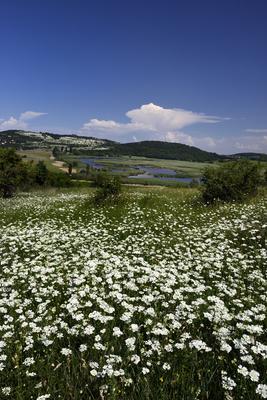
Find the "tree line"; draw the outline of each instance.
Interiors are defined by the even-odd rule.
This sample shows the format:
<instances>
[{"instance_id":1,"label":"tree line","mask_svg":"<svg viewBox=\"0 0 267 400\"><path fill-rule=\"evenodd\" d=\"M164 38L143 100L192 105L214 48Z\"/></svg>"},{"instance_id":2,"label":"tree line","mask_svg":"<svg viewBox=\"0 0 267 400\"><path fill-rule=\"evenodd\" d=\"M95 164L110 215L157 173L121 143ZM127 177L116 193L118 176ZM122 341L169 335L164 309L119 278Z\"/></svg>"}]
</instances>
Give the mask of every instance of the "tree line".
<instances>
[{"instance_id":1,"label":"tree line","mask_svg":"<svg viewBox=\"0 0 267 400\"><path fill-rule=\"evenodd\" d=\"M27 190L32 187L52 186L56 187L71 186L71 181L70 177L60 172L52 172L48 170L43 160L36 163L32 161L25 162L16 152L15 148L0 148L0 197L7 198L12 197L18 189L23 190Z\"/></svg>"},{"instance_id":2,"label":"tree line","mask_svg":"<svg viewBox=\"0 0 267 400\"><path fill-rule=\"evenodd\" d=\"M224 163L216 167L209 167L204 170L200 187L202 199L207 205L218 201L228 202L233 201L242 201L247 198L257 194L259 186L267 185L267 169L264 171L260 168L258 163L246 160L235 161ZM39 161L35 164L33 161L25 162L16 152L15 148L0 148L0 197L5 198L12 197L18 189L22 190L26 190L32 187L43 187L47 186L58 187L67 187L72 185L72 166L70 163L67 174L49 171L43 161ZM98 190L96 193L96 200L100 202L108 198L115 199L121 192L121 185L120 178L101 172L94 171L91 175L91 179Z\"/></svg>"}]
</instances>

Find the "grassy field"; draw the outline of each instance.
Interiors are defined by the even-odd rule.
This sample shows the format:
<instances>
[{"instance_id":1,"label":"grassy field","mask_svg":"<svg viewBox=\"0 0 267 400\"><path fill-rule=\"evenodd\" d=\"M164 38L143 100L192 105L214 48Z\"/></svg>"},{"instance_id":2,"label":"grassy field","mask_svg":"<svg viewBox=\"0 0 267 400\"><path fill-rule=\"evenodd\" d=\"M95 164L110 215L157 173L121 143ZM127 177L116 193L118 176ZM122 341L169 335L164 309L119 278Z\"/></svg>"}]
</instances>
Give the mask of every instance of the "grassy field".
<instances>
[{"instance_id":1,"label":"grassy field","mask_svg":"<svg viewBox=\"0 0 267 400\"><path fill-rule=\"evenodd\" d=\"M39 161L44 161L45 164L50 171L55 172L60 172L60 169L54 165L53 166L53 161L51 158L52 153L48 150L41 150L35 149L33 150L25 150L17 151L18 154L26 161L32 161L36 163Z\"/></svg>"},{"instance_id":2,"label":"grassy field","mask_svg":"<svg viewBox=\"0 0 267 400\"><path fill-rule=\"evenodd\" d=\"M188 183L179 182L172 180L162 180L158 178L123 178L122 181L125 184L142 186L140 185L148 186L155 185L160 186L180 188L184 187L188 187Z\"/></svg>"},{"instance_id":3,"label":"grassy field","mask_svg":"<svg viewBox=\"0 0 267 400\"><path fill-rule=\"evenodd\" d=\"M254 200L242 205L235 204L207 207L200 203L198 191L193 189L143 188L124 188L123 196L118 204L96 206L93 201L94 189L56 190L21 195L9 200L0 200L0 266L0 398L18 400L73 399L77 400L104 399L132 400L137 399L187 400L230 399L256 400L267 397L266 374L267 342L266 337L266 258L267 202L264 193Z\"/></svg>"}]
</instances>

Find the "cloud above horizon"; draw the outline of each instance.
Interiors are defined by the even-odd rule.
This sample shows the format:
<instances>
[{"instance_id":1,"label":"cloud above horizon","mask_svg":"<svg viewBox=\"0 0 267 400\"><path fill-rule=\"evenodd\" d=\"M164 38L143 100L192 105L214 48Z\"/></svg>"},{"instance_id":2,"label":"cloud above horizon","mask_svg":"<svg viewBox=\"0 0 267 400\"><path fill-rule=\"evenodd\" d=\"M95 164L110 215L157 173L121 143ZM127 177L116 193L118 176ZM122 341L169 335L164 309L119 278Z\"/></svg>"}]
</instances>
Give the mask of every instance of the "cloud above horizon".
<instances>
[{"instance_id":1,"label":"cloud above horizon","mask_svg":"<svg viewBox=\"0 0 267 400\"><path fill-rule=\"evenodd\" d=\"M265 129L261 129L249 128L251 129L246 129L246 132L250 133L263 134L267 134L267 129L263 128Z\"/></svg>"},{"instance_id":2,"label":"cloud above horizon","mask_svg":"<svg viewBox=\"0 0 267 400\"><path fill-rule=\"evenodd\" d=\"M81 132L89 134L93 136L102 137L123 142L128 141L151 140L161 140L173 142L179 142L191 145L214 147L216 145L214 138L208 137L197 138L182 131L183 128L196 124L204 123L209 124L218 123L226 119L217 116L213 116L178 108L167 109L153 103L149 103L141 106L140 108L129 110L125 115L129 118L130 122L122 123L111 120L102 120L94 118L90 120L81 127Z\"/></svg>"},{"instance_id":3,"label":"cloud above horizon","mask_svg":"<svg viewBox=\"0 0 267 400\"><path fill-rule=\"evenodd\" d=\"M191 111L180 108L174 108L170 109L162 107L153 103L149 103L132 110L127 111L125 115L129 119L124 122L119 122L111 119L107 120L94 118L83 124L82 128L78 130L60 129L54 129L50 127L38 126L38 130L49 131L61 134L74 134L90 136L122 142L129 142L147 140L157 140L182 143L222 154L232 154L238 152L263 152L267 153L267 128L259 127L252 127L240 129L235 122L235 127L227 125L227 130L225 125L212 130L212 134L206 135L202 133L200 128L195 132L189 129L193 126L199 124L220 124L231 119ZM23 112L17 117L12 116L6 119L0 119L0 130L10 130L14 129L23 130L32 130L32 121L47 114L47 113L27 110ZM218 129L224 131L226 134L219 134ZM232 133L228 132L231 128Z\"/></svg>"},{"instance_id":4,"label":"cloud above horizon","mask_svg":"<svg viewBox=\"0 0 267 400\"><path fill-rule=\"evenodd\" d=\"M138 109L131 110L126 113L126 116L131 120L131 124L139 125L144 127L149 130L161 131L165 132L172 131L178 131L183 128L190 125L198 123L215 123L219 122L223 119L216 116L212 116L206 115L202 113L198 113L179 108L167 109L157 105L151 103L149 104L143 105Z\"/></svg>"},{"instance_id":5,"label":"cloud above horizon","mask_svg":"<svg viewBox=\"0 0 267 400\"><path fill-rule=\"evenodd\" d=\"M22 113L18 116L20 117L16 118L12 116L9 118L5 120L1 119L0 122L0 130L4 130L21 129L21 130L28 129L28 121L44 115L47 115L47 113L31 111L26 111Z\"/></svg>"},{"instance_id":6,"label":"cloud above horizon","mask_svg":"<svg viewBox=\"0 0 267 400\"><path fill-rule=\"evenodd\" d=\"M267 152L267 129L259 129L251 130L246 129L246 133L247 132L255 133L257 135L245 135L238 138L237 139L234 144L234 147L241 152L255 152L262 153ZM263 134L266 133L265 135Z\"/></svg>"},{"instance_id":7,"label":"cloud above horizon","mask_svg":"<svg viewBox=\"0 0 267 400\"><path fill-rule=\"evenodd\" d=\"M218 133L212 137L207 135L193 134L184 131L185 128L198 124L218 124L232 119L195 112L181 108L164 108L153 103L143 105L139 108L130 110L125 114L129 121L124 123L111 120L107 120L94 118L83 124L80 133L101 138L105 138L121 142L126 142L146 140L158 140L183 143L191 146L195 146L210 151L215 151L220 153L249 152L267 152L267 129L249 128L241 132L232 135L228 135L218 137Z\"/></svg>"}]
</instances>

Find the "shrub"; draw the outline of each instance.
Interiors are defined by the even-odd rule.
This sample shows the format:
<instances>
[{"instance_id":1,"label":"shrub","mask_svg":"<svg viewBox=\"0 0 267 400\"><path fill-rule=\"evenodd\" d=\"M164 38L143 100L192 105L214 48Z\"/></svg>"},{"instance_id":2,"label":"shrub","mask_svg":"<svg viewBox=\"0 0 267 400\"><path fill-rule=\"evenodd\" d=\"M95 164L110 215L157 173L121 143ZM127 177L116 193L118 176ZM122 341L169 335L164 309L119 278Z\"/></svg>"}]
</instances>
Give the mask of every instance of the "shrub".
<instances>
[{"instance_id":1,"label":"shrub","mask_svg":"<svg viewBox=\"0 0 267 400\"><path fill-rule=\"evenodd\" d=\"M47 181L48 185L54 187L68 187L72 186L72 182L69 176L70 175L65 174L61 172L53 172L49 171Z\"/></svg>"},{"instance_id":2,"label":"shrub","mask_svg":"<svg viewBox=\"0 0 267 400\"><path fill-rule=\"evenodd\" d=\"M92 176L92 178L94 186L99 188L104 187L105 183L106 182L107 182L110 177L109 176L106 171L93 171Z\"/></svg>"},{"instance_id":3,"label":"shrub","mask_svg":"<svg viewBox=\"0 0 267 400\"><path fill-rule=\"evenodd\" d=\"M249 196L255 195L262 179L257 164L247 160L243 160L239 161L236 161L221 165L217 168L208 167L205 171L202 180L204 184L203 191L202 190L203 200L207 203L212 203L216 201L241 201Z\"/></svg>"},{"instance_id":4,"label":"shrub","mask_svg":"<svg viewBox=\"0 0 267 400\"><path fill-rule=\"evenodd\" d=\"M99 172L96 176L94 180L95 184L98 188L98 189L94 198L97 203L101 202L105 200L113 200L118 199L119 194L120 194L122 189L121 185L121 181L119 177L115 176L111 176L106 173L102 172Z\"/></svg>"}]
</instances>

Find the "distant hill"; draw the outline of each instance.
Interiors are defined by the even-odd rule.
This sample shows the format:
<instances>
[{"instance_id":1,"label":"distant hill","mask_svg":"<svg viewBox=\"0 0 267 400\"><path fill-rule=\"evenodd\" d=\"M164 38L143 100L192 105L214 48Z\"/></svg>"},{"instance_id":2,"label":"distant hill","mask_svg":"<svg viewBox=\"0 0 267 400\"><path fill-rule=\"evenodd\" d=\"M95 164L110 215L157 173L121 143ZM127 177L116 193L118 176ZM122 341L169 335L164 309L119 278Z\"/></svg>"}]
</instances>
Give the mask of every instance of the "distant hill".
<instances>
[{"instance_id":1,"label":"distant hill","mask_svg":"<svg viewBox=\"0 0 267 400\"><path fill-rule=\"evenodd\" d=\"M239 153L231 155L232 158L234 158L238 159L243 158L252 160L267 161L267 154L261 153L255 153L250 152L246 153Z\"/></svg>"},{"instance_id":2,"label":"distant hill","mask_svg":"<svg viewBox=\"0 0 267 400\"><path fill-rule=\"evenodd\" d=\"M52 150L56 148L59 153L72 153L76 155L101 156L120 156L122 155L164 159L169 159L186 161L209 162L221 160L245 158L257 160L267 161L267 155L258 153L242 153L234 154L229 156L219 155L215 153L202 150L196 147L178 143L174 143L159 141L146 141L121 144L110 140L84 136L72 135L62 135L46 132L37 132L18 130L8 130L6 131L0 131L0 146L10 147L14 147L20 150L39 149L47 149Z\"/></svg>"},{"instance_id":3,"label":"distant hill","mask_svg":"<svg viewBox=\"0 0 267 400\"><path fill-rule=\"evenodd\" d=\"M82 136L74 135L62 135L46 132L37 132L18 130L8 130L6 131L0 131L0 146L10 147L15 147L18 149L25 149L23 150L40 148L47 149L51 149L55 147L67 149L75 148L85 150L98 149L100 150L109 148L111 144L116 143L105 139L99 139L91 137Z\"/></svg>"}]
</instances>

